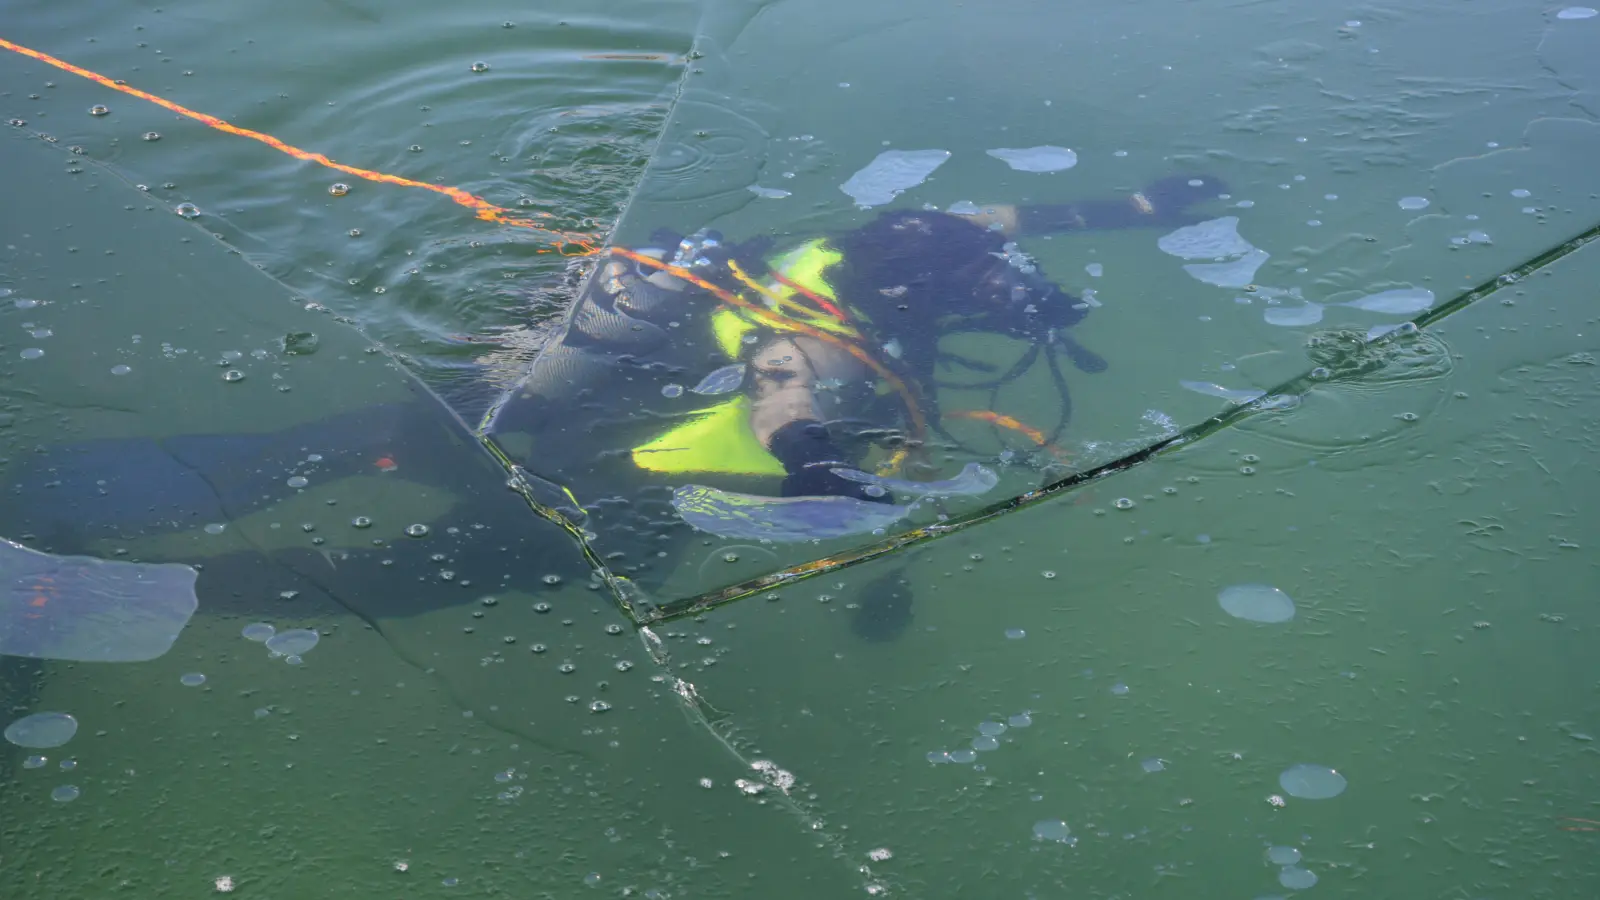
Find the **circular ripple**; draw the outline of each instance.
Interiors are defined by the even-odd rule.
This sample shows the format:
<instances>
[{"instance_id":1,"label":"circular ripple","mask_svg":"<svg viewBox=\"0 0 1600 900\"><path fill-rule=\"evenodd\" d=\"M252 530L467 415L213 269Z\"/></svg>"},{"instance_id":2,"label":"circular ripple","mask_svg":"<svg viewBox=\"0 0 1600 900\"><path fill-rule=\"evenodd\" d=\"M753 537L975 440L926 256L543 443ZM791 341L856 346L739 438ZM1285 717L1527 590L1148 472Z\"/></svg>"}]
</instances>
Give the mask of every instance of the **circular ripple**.
<instances>
[{"instance_id":1,"label":"circular ripple","mask_svg":"<svg viewBox=\"0 0 1600 900\"><path fill-rule=\"evenodd\" d=\"M766 158L767 131L747 115L707 100L685 100L679 104L668 132L657 149L641 189L641 196L653 203L678 203L738 192L742 199L749 197L747 187L756 181Z\"/></svg>"}]
</instances>

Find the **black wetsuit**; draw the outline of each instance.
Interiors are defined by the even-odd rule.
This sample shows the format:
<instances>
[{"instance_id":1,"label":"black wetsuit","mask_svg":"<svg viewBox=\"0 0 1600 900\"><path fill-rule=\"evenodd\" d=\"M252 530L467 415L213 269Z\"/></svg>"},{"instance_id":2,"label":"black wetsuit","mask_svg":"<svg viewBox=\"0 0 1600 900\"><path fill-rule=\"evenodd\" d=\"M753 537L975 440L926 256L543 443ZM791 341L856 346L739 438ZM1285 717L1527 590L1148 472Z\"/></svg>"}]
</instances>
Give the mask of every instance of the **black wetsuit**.
<instances>
[{"instance_id":1,"label":"black wetsuit","mask_svg":"<svg viewBox=\"0 0 1600 900\"><path fill-rule=\"evenodd\" d=\"M489 433L514 460L573 490L620 531L657 531L675 522L666 491L646 488L635 507L623 496L652 481L633 468L629 449L717 402L663 404L661 397L728 362L706 325L720 301L700 289L642 299L652 268L635 265L624 285L599 275L590 279L567 332L526 383L509 394L490 422ZM1089 373L1105 369L1105 360L1079 345L1067 331L1086 316L1089 305L1059 288L1002 232L974 217L942 212L899 210L881 214L863 226L827 236L826 246L842 256L825 274L835 294L870 323L864 346L896 346L880 360L920 393L936 436L951 440L938 426L936 367L951 361L938 347L941 338L958 331L998 333L1029 342L1030 350L1011 371L993 371L987 385L1000 386L1044 357L1061 399L1061 410L1049 439L1055 440L1070 416L1070 399L1058 356ZM1171 227L1189 222L1189 206L1216 196L1224 188L1214 179L1175 177L1156 182L1132 198L1016 208L1013 233L1036 234L1136 227ZM861 454L842 423L806 420L785 426L773 436L769 449L787 470L783 479L718 476L717 487L777 496L842 495L882 501L889 498L831 473ZM762 276L779 240L768 236L733 244L661 231L651 238L661 248L692 247L684 263L713 281L733 263L742 271ZM854 397L854 421L881 435L902 412L893 397L866 391ZM975 369L979 361L956 360ZM963 387L986 386L981 379Z\"/></svg>"}]
</instances>

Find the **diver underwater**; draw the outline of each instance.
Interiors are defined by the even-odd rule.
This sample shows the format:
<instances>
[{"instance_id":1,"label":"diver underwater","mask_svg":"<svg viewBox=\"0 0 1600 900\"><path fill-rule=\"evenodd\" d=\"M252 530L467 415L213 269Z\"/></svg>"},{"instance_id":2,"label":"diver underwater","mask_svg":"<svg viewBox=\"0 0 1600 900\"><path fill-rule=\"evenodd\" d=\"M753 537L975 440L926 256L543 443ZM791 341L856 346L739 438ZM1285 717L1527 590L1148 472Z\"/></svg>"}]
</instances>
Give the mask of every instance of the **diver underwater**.
<instances>
[{"instance_id":1,"label":"diver underwater","mask_svg":"<svg viewBox=\"0 0 1600 900\"><path fill-rule=\"evenodd\" d=\"M764 544L815 543L889 528L918 505L993 487L992 450L968 447L951 432L958 420L992 429L1007 458L1038 468L1065 464L1055 450L1073 411L1063 361L1088 374L1108 365L1070 333L1093 307L1052 282L1016 240L1090 230L1178 226L1197 220L1191 209L1227 190L1214 178L1174 176L1130 196L1064 204L979 207L968 212L896 209L836 233L728 241L713 231L659 231L642 247L615 246L598 257L565 318L522 379L472 428L415 379L404 380L392 401L265 433L90 440L42 447L22 461L0 501L0 517L27 546L56 555L113 556L137 540L140 561L199 563L201 582L260 586L259 595L218 597L215 606L242 610L315 594L372 622L473 601L485 592L591 580L599 567L644 597L666 590L693 541L712 535ZM856 619L857 633L870 640L893 639L911 619L910 590L898 582ZM1043 422L1035 410L1003 410L996 400L1002 387L1041 362L1056 392L1056 410ZM1002 365L949 348L948 337L989 335L1020 347L1013 364ZM229 522L225 547L198 561L188 535ZM939 394L950 383L991 398L975 408L947 408ZM353 496L404 511L376 523L359 514ZM531 514L527 497L506 489L508 478L533 486L546 519ZM396 545L425 534L431 553L396 552ZM350 534L329 544L334 524Z\"/></svg>"}]
</instances>

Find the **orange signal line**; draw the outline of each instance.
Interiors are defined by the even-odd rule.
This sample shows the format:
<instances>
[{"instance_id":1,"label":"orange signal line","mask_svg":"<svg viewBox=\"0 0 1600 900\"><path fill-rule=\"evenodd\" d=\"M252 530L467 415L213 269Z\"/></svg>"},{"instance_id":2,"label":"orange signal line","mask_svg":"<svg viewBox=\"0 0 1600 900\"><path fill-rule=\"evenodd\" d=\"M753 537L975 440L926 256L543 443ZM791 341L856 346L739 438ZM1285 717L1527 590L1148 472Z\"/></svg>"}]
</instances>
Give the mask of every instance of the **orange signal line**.
<instances>
[{"instance_id":1,"label":"orange signal line","mask_svg":"<svg viewBox=\"0 0 1600 900\"><path fill-rule=\"evenodd\" d=\"M215 116L199 112L44 53L0 38L0 47L34 59L119 92L150 102L215 129L257 141L295 158L316 163L331 169L369 181L423 189L444 195L460 205L472 209L479 220L541 231L556 237L556 251L565 256L586 256L599 252L589 238L579 234L552 231L459 188L436 185L339 163L324 155L295 147L267 134L233 125ZM561 248L576 246L580 252L570 254Z\"/></svg>"},{"instance_id":2,"label":"orange signal line","mask_svg":"<svg viewBox=\"0 0 1600 900\"><path fill-rule=\"evenodd\" d=\"M1063 450L1048 441L1047 437L1042 431L1011 416L989 410L955 410L941 413L944 417L978 421L1019 433L1063 461L1069 460Z\"/></svg>"}]
</instances>

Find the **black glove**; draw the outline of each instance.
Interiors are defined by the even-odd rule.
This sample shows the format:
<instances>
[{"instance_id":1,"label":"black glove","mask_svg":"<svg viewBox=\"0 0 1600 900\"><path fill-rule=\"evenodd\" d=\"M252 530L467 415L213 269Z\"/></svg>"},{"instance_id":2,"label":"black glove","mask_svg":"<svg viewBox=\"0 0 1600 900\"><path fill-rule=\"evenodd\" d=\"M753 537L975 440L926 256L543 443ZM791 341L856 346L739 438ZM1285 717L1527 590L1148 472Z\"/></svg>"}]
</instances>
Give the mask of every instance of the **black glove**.
<instances>
[{"instance_id":1,"label":"black glove","mask_svg":"<svg viewBox=\"0 0 1600 900\"><path fill-rule=\"evenodd\" d=\"M807 419L790 422L773 433L769 448L788 473L782 484L781 493L783 497L816 496L847 496L874 502L893 503L893 497L889 492L869 485L844 478L832 472L838 468L854 468L847 456L832 440L825 426L816 420Z\"/></svg>"}]
</instances>

